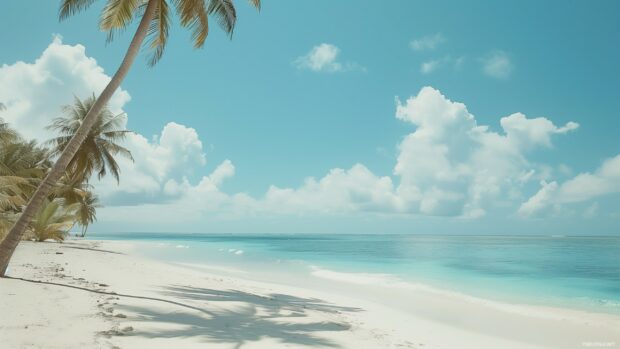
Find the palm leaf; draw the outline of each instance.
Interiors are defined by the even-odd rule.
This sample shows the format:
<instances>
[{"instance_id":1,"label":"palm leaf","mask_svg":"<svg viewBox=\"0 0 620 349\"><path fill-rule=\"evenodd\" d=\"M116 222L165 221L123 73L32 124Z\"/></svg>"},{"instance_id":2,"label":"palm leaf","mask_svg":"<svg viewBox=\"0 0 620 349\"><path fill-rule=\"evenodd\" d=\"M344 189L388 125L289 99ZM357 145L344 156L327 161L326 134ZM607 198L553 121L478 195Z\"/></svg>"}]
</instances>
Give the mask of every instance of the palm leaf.
<instances>
[{"instance_id":1,"label":"palm leaf","mask_svg":"<svg viewBox=\"0 0 620 349\"><path fill-rule=\"evenodd\" d=\"M231 0L210 0L209 7L208 5L207 12L212 15L217 19L218 23L223 30L232 37L232 36L236 22L236 10Z\"/></svg>"},{"instance_id":2,"label":"palm leaf","mask_svg":"<svg viewBox=\"0 0 620 349\"><path fill-rule=\"evenodd\" d=\"M77 13L86 9L96 1L94 0L61 0L61 6L59 12L59 17L61 21Z\"/></svg>"},{"instance_id":3,"label":"palm leaf","mask_svg":"<svg viewBox=\"0 0 620 349\"><path fill-rule=\"evenodd\" d=\"M155 14L149 26L147 35L148 39L147 43L149 47L153 52L149 61L149 65L153 66L160 60L163 55L165 47L167 42L169 30L169 9L166 0L157 0L157 6Z\"/></svg>"},{"instance_id":4,"label":"palm leaf","mask_svg":"<svg viewBox=\"0 0 620 349\"><path fill-rule=\"evenodd\" d=\"M108 0L102 12L100 20L100 30L108 32L107 41L108 42L112 41L116 31L121 31L127 27L133 18L135 12L141 3L141 0Z\"/></svg>"}]
</instances>

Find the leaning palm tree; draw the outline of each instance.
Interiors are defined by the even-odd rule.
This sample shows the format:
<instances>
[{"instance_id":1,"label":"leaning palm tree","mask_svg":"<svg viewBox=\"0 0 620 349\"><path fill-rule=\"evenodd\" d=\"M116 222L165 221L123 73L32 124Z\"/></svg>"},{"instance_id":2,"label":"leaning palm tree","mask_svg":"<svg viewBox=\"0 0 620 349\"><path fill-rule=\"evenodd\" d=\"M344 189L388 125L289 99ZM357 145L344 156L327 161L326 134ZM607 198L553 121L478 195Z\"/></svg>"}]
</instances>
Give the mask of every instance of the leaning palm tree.
<instances>
[{"instance_id":1,"label":"leaning palm tree","mask_svg":"<svg viewBox=\"0 0 620 349\"><path fill-rule=\"evenodd\" d=\"M74 217L75 205L64 206L60 199L57 199L52 201L46 200L40 210L29 225L27 229L34 239L38 241L44 241L50 239L58 241L64 240L67 230L72 226L75 216Z\"/></svg>"},{"instance_id":2,"label":"leaning palm tree","mask_svg":"<svg viewBox=\"0 0 620 349\"><path fill-rule=\"evenodd\" d=\"M81 146L69 163L66 170L66 175L73 182L87 182L95 171L100 179L109 172L119 182L120 169L115 159L116 154L134 161L130 151L117 143L123 140L130 131L124 129L124 114L114 114L105 106L101 111L94 124ZM80 127L84 119L95 102L96 97L92 96L83 101L76 97L73 105L63 106L65 116L54 119L48 129L58 132L59 136L50 140L46 144L52 146L52 156L60 156Z\"/></svg>"},{"instance_id":3,"label":"leaning palm tree","mask_svg":"<svg viewBox=\"0 0 620 349\"><path fill-rule=\"evenodd\" d=\"M102 109L108 102L126 76L147 35L149 39L147 43L152 52L149 64L154 65L162 56L167 42L170 23L170 3L174 5L182 26L191 30L195 47L203 47L209 31L209 16L215 17L225 32L232 36L236 20L236 10L231 0L108 0L103 10L100 21L100 28L108 33L108 40L112 40L115 34L128 26L134 18L141 17L140 22L122 62L110 81L101 93L87 114L78 130L66 146L49 173L36 190L22 214L7 235L0 244L0 277L4 276L11 257L23 235L28 224L39 210L53 185L62 175L89 133ZM61 0L60 15L61 20L88 8L96 0ZM260 0L250 0L251 4L260 10Z\"/></svg>"}]
</instances>

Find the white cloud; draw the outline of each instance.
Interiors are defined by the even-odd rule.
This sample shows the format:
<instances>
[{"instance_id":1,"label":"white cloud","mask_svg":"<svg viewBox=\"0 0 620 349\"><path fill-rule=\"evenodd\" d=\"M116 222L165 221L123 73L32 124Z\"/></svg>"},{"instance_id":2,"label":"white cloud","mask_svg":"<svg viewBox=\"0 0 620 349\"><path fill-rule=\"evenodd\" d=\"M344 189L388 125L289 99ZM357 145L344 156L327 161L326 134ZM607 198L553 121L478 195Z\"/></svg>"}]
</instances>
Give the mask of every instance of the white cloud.
<instances>
[{"instance_id":1,"label":"white cloud","mask_svg":"<svg viewBox=\"0 0 620 349\"><path fill-rule=\"evenodd\" d=\"M347 169L335 168L318 178L309 177L298 187L270 186L263 195L253 197L243 193L228 194L222 190L223 183L234 176L236 171L232 161L225 160L209 173L205 171L207 161L201 137L195 129L172 122L165 125L157 137L148 137L138 134L130 135L124 144L133 152L135 163L119 158L122 173L120 186L109 177L96 184L97 191L108 207L100 210L101 219L130 222L141 219L169 221L171 216L189 222L202 220L207 216L223 217L320 214L350 214L372 212L380 214L457 216L475 218L484 215L492 207L510 202L516 207L522 200L524 187L533 180L549 179L552 167L529 162L529 154L536 149L550 147L554 137L575 130L579 125L571 122L559 127L546 118L527 118L524 114L516 113L500 119L501 133L479 124L464 104L449 100L436 89L425 87L404 102L397 102L396 118L412 125L414 129L399 142L397 149L397 159L391 174L376 174L361 163ZM86 57L84 47L65 45L57 37L34 64L21 62L0 67L0 89L7 107L5 117L21 131L37 136L38 129L28 117L32 111L48 112L46 118L54 117L48 113L63 103L71 103L71 92L86 90L85 95L101 89L109 79L93 58ZM524 203L520 212L525 215L534 215L567 203L585 201L606 193L619 191L620 161L620 157L608 161L593 174L582 174L560 185L553 181L544 182L542 190ZM329 48L307 63L319 71L345 69L337 60L338 51ZM120 112L130 95L121 90L115 97L111 107Z\"/></svg>"},{"instance_id":2,"label":"white cloud","mask_svg":"<svg viewBox=\"0 0 620 349\"><path fill-rule=\"evenodd\" d=\"M439 67L442 62L442 60L429 60L431 61L423 62L420 67L420 72L424 74L428 74L434 72Z\"/></svg>"},{"instance_id":3,"label":"white cloud","mask_svg":"<svg viewBox=\"0 0 620 349\"><path fill-rule=\"evenodd\" d=\"M385 212L400 212L402 205L394 190L394 186L390 177L378 177L362 164L356 164L350 170L333 169L321 179L308 178L299 189L270 187L265 196L264 202L270 210L282 210L297 213L302 213L310 211L332 213L366 211Z\"/></svg>"},{"instance_id":4,"label":"white cloud","mask_svg":"<svg viewBox=\"0 0 620 349\"><path fill-rule=\"evenodd\" d=\"M520 206L518 212L521 216L528 217L544 217L559 211L559 206L554 202L554 198L556 197L558 189L558 183L554 181L549 183L541 180L541 189Z\"/></svg>"},{"instance_id":5,"label":"white cloud","mask_svg":"<svg viewBox=\"0 0 620 349\"><path fill-rule=\"evenodd\" d=\"M576 128L576 124L571 123L559 128L545 118L529 119L518 113L500 119L504 133L491 132L487 126L479 126L464 104L450 101L435 89L426 86L417 95L397 104L396 117L415 126L415 131L406 136L398 146L398 156L393 173L396 180L389 176L378 176L360 163L347 170L335 168L321 178L308 177L299 188L283 188L272 185L262 197L252 198L245 194L229 195L221 191L214 178L219 178L219 173L234 174L231 164L224 164L195 185L177 180L169 184L169 191L180 194L183 204L204 213L219 214L223 212L241 214L335 214L365 212L443 216L457 216L475 218L485 215L489 207L503 200L513 200L521 197L519 192L526 183L540 176L539 167L526 160L527 154L536 147L550 147L552 135L565 133Z\"/></svg>"},{"instance_id":6,"label":"white cloud","mask_svg":"<svg viewBox=\"0 0 620 349\"><path fill-rule=\"evenodd\" d=\"M551 136L554 134L563 134L577 129L580 126L574 122L568 122L564 127L556 127L550 120L541 117L532 119L528 119L524 114L516 113L501 119L500 124L514 143L518 143L525 147L540 145L548 147L551 146Z\"/></svg>"},{"instance_id":7,"label":"white cloud","mask_svg":"<svg viewBox=\"0 0 620 349\"><path fill-rule=\"evenodd\" d=\"M139 134L132 134L128 136L124 144L131 152L134 158L135 163L123 158L118 159L121 170L121 180L119 184L111 177L105 178L96 184L96 188L103 200L106 204L121 205L129 204L133 205L166 200L171 196L177 196L181 193L176 189L174 181L182 182L187 177L202 169L206 163L206 156L203 151L203 145L194 129L170 121L163 129L160 134L151 141ZM219 183L224 178L221 174L217 174Z\"/></svg>"},{"instance_id":8,"label":"white cloud","mask_svg":"<svg viewBox=\"0 0 620 349\"><path fill-rule=\"evenodd\" d=\"M94 93L99 93L111 79L93 58L87 56L85 46L63 44L61 37L57 35L34 63L17 62L10 65L5 64L0 67L0 94L6 107L2 117L26 137L44 141L53 136L43 128L54 118L60 115L60 107L65 104L72 104L74 94L82 98ZM166 200L167 193L163 190L165 183L171 180L182 181L184 177L192 175L196 171L201 171L206 162L203 146L196 131L191 128L171 122L164 127L160 135L151 141L139 134L129 134L124 144L132 153L136 163L123 158L117 158L121 168L121 181L119 186L112 177L105 177L101 182L94 180L98 193L107 204L141 204L145 202ZM113 96L109 104L110 109L116 113L121 113L123 107L130 99L129 93L121 88ZM214 181L219 184L227 175L223 169L214 174Z\"/></svg>"},{"instance_id":9,"label":"white cloud","mask_svg":"<svg viewBox=\"0 0 620 349\"><path fill-rule=\"evenodd\" d=\"M555 182L549 183L543 183L540 190L528 200L522 204L519 210L520 214L526 217L535 217L546 216L549 212L549 207L554 207L558 209L565 205L586 202L604 196L620 192L620 154L615 157L605 160L601 166L593 173L582 173L564 182L561 185ZM598 207L590 210L597 211Z\"/></svg>"},{"instance_id":10,"label":"white cloud","mask_svg":"<svg viewBox=\"0 0 620 349\"><path fill-rule=\"evenodd\" d=\"M25 137L43 140L49 139L51 135L45 128L53 118L60 116L62 105L72 104L74 95L84 98L94 93L98 94L106 86L110 79L93 58L86 56L85 47L81 45L64 45L60 36L56 36L51 43L33 63L28 63L20 61L10 65L5 64L0 67L0 95L6 108L3 112L3 118L21 132ZM113 96L109 104L110 109L116 113L120 113L124 104L130 100L130 96L125 90L119 89Z\"/></svg>"},{"instance_id":11,"label":"white cloud","mask_svg":"<svg viewBox=\"0 0 620 349\"><path fill-rule=\"evenodd\" d=\"M420 72L424 74L429 74L434 72L441 68L446 66L451 67L455 70L459 70L463 65L466 57L461 56L457 58L453 58L449 56L445 56L442 58L434 59L426 61L421 63L420 68Z\"/></svg>"},{"instance_id":12,"label":"white cloud","mask_svg":"<svg viewBox=\"0 0 620 349\"><path fill-rule=\"evenodd\" d=\"M356 63L350 62L343 63L337 60L341 50L336 46L331 44L323 43L312 48L306 55L298 57L294 62L295 66L300 69L308 69L317 72L342 72L354 70L366 70Z\"/></svg>"},{"instance_id":13,"label":"white cloud","mask_svg":"<svg viewBox=\"0 0 620 349\"><path fill-rule=\"evenodd\" d=\"M570 123L563 127L557 127L545 118L529 119L518 113L499 119L505 134L493 132L486 126L479 126L464 104L450 101L434 88L424 87L418 95L410 98L404 104L398 101L396 117L416 125L416 130L404 138L399 147L399 153L394 173L401 178L397 192L406 204L408 211L432 215L458 215L478 217L486 212L485 207L496 200L502 193L507 194L524 184L524 178L532 178L526 174L536 168L526 160L527 153L537 146L548 146L551 135L566 132L576 128L578 124Z\"/></svg>"},{"instance_id":14,"label":"white cloud","mask_svg":"<svg viewBox=\"0 0 620 349\"><path fill-rule=\"evenodd\" d=\"M438 46L446 41L445 37L440 33L435 33L437 34L430 35L415 39L410 42L410 47L414 50L418 51L433 50L437 48Z\"/></svg>"},{"instance_id":15,"label":"white cloud","mask_svg":"<svg viewBox=\"0 0 620 349\"><path fill-rule=\"evenodd\" d=\"M510 77L514 69L514 66L510 59L509 55L506 52L497 50L491 53L485 57L481 59L483 73L488 76L499 79L506 79Z\"/></svg>"},{"instance_id":16,"label":"white cloud","mask_svg":"<svg viewBox=\"0 0 620 349\"><path fill-rule=\"evenodd\" d=\"M397 104L396 117L415 126L415 130L404 138L398 147L398 155L392 176L378 176L361 163L346 169L334 168L321 178L308 177L299 187L280 187L273 185L262 196L252 197L244 193L228 194L220 189L224 179L234 176L235 170L230 160L224 161L210 175L205 175L196 183L192 183L181 173L174 175L156 175L157 171L147 177L156 184L155 191L167 199L163 201L150 200L138 207L110 208L107 214L114 212L115 217L126 215L126 211L145 212L147 207L153 212L182 212L184 219L199 221L205 217L227 218L255 216L266 217L277 215L332 215L365 213L409 215L451 216L473 218L482 217L491 208L505 201L513 201L516 206L522 197L521 191L527 183L544 175L541 167L526 160L528 153L536 147L549 147L553 135L565 133L578 127L570 123L560 128L544 118L529 119L518 113L500 119L503 133L493 132L486 126L480 126L464 104L451 101L433 88L425 87L417 95ZM198 143L199 139L186 136L194 133L178 127L179 138L190 138L189 144ZM163 142L163 135L159 144L148 143L151 153L168 153L157 150ZM172 151L176 154L195 154L187 148ZM529 206L535 206L534 202L547 200L542 194ZM150 164L149 167L159 169L168 166ZM141 157L147 161L150 156L143 150Z\"/></svg>"}]
</instances>

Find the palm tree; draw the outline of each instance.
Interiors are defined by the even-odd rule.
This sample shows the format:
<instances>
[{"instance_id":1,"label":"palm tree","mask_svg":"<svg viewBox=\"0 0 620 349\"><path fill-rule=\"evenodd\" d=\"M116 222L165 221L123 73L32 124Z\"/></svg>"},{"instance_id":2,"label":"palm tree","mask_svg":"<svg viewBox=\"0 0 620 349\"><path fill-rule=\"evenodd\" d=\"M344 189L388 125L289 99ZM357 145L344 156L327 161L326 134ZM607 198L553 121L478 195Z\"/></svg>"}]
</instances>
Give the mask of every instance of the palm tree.
<instances>
[{"instance_id":1,"label":"palm tree","mask_svg":"<svg viewBox=\"0 0 620 349\"><path fill-rule=\"evenodd\" d=\"M236 21L236 10L231 0L108 0L103 10L100 21L100 28L108 33L108 40L112 40L115 34L124 29L136 18L141 16L141 20L120 66L85 116L81 125L66 146L56 162L30 199L24 211L0 244L0 277L4 276L11 257L23 235L28 224L39 210L54 184L60 178L97 121L97 117L125 78L147 36L149 36L148 47L153 51L149 64L154 65L162 56L167 42L170 23L170 7L168 3L172 2L180 19L180 25L191 30L194 47L203 47L209 31L209 16L213 16L227 34L232 35ZM88 8L96 0L62 0L59 15L61 20ZM250 0L251 4L260 10L260 0Z\"/></svg>"},{"instance_id":2,"label":"palm tree","mask_svg":"<svg viewBox=\"0 0 620 349\"><path fill-rule=\"evenodd\" d=\"M46 199L40 210L29 225L27 229L37 241L44 241L48 239L52 239L58 241L64 240L67 231L72 225L75 217L74 215L75 205L65 206L63 205L60 199L50 201Z\"/></svg>"},{"instance_id":3,"label":"palm tree","mask_svg":"<svg viewBox=\"0 0 620 349\"><path fill-rule=\"evenodd\" d=\"M9 127L8 123L4 122L4 121L1 117L0 120L0 143L7 143L16 142L19 138L16 132L16 131ZM0 111L2 110L0 107Z\"/></svg>"},{"instance_id":4,"label":"palm tree","mask_svg":"<svg viewBox=\"0 0 620 349\"><path fill-rule=\"evenodd\" d=\"M81 237L85 236L88 226L96 220L96 209L101 207L98 197L92 192L93 187L89 183L78 178L69 176L69 174L65 174L61 179L54 189L51 198L62 198L64 205L75 205L75 216L74 221L82 227Z\"/></svg>"},{"instance_id":5,"label":"palm tree","mask_svg":"<svg viewBox=\"0 0 620 349\"><path fill-rule=\"evenodd\" d=\"M74 218L77 223L82 228L81 237L85 236L89 225L96 220L96 208L100 207L99 200L97 196L93 192L89 191L85 191L83 197L81 197L77 204Z\"/></svg>"},{"instance_id":6,"label":"palm tree","mask_svg":"<svg viewBox=\"0 0 620 349\"><path fill-rule=\"evenodd\" d=\"M50 165L47 150L39 147L34 141L28 142L19 141L14 143L0 143L0 208L5 211L19 212L21 207L26 204L28 198L36 188L40 181L45 175Z\"/></svg>"},{"instance_id":7,"label":"palm tree","mask_svg":"<svg viewBox=\"0 0 620 349\"><path fill-rule=\"evenodd\" d=\"M109 171L118 182L120 170L114 156L120 155L134 161L130 151L116 143L124 139L127 134L132 131L124 130L124 114L113 114L108 108L104 107L83 143L73 158L69 163L66 170L68 177L77 182L87 182L95 171L100 179ZM48 128L58 132L59 136L46 143L52 146L52 156L59 156L66 147L79 128L88 112L95 102L96 97L92 96L83 101L76 97L73 105L64 106L65 117L56 118Z\"/></svg>"}]
</instances>

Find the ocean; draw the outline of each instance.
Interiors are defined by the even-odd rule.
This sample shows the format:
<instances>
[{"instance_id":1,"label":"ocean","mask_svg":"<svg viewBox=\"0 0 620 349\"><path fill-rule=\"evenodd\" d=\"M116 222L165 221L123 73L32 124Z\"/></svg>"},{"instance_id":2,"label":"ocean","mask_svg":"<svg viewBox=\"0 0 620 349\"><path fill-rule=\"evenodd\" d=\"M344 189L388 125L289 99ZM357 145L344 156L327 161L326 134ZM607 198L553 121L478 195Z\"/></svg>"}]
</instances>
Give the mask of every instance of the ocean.
<instances>
[{"instance_id":1,"label":"ocean","mask_svg":"<svg viewBox=\"0 0 620 349\"><path fill-rule=\"evenodd\" d=\"M222 234L109 233L91 235L90 239L129 240L138 243L137 252L147 257L188 266L243 274L243 277L259 280L298 284L305 287L328 283L348 284L351 290L360 290L365 287L380 286L424 285L434 288L502 302L562 307L597 312L620 314L620 237L516 236L381 235L333 234L284 235Z\"/></svg>"}]
</instances>

